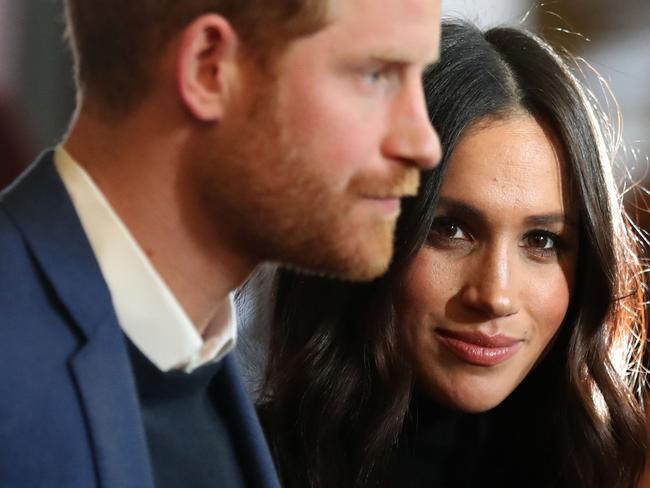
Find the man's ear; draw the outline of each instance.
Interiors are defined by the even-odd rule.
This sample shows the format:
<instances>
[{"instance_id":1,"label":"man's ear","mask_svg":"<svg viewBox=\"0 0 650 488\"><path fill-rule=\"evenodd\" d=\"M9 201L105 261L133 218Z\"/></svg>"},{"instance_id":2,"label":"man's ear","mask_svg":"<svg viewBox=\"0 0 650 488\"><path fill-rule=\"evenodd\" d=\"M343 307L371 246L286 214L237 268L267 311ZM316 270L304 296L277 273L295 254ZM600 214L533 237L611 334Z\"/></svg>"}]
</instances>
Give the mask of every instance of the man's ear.
<instances>
[{"instance_id":1,"label":"man's ear","mask_svg":"<svg viewBox=\"0 0 650 488\"><path fill-rule=\"evenodd\" d=\"M207 14L197 18L182 32L177 59L176 75L179 94L184 104L195 117L202 121L211 122L220 120L224 112L224 108L237 76L237 54L239 46L239 39L231 25L224 17L214 14Z\"/></svg>"}]
</instances>

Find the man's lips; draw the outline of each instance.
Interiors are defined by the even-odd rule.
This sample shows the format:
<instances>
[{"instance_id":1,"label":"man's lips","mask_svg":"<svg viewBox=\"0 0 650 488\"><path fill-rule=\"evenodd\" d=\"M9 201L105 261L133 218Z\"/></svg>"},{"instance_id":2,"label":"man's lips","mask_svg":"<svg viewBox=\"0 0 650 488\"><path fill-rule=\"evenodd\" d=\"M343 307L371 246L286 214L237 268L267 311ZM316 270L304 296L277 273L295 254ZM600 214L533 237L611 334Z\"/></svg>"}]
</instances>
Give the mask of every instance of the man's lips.
<instances>
[{"instance_id":1,"label":"man's lips","mask_svg":"<svg viewBox=\"0 0 650 488\"><path fill-rule=\"evenodd\" d=\"M381 207L384 210L388 212L398 212L401 207L401 196L367 196L365 198Z\"/></svg>"},{"instance_id":2,"label":"man's lips","mask_svg":"<svg viewBox=\"0 0 650 488\"><path fill-rule=\"evenodd\" d=\"M359 192L362 198L379 206L384 211L390 213L399 213L401 206L401 201L403 198L410 197L417 195L418 185L414 185L405 179L404 183L390 186L375 186L374 188L368 187L365 191Z\"/></svg>"},{"instance_id":3,"label":"man's lips","mask_svg":"<svg viewBox=\"0 0 650 488\"><path fill-rule=\"evenodd\" d=\"M514 355L519 349L524 340L511 337L504 334L488 335L478 331L456 331L445 329L436 329L436 333L441 343L447 347L454 355L463 361L476 366L494 366L505 361Z\"/></svg>"}]
</instances>

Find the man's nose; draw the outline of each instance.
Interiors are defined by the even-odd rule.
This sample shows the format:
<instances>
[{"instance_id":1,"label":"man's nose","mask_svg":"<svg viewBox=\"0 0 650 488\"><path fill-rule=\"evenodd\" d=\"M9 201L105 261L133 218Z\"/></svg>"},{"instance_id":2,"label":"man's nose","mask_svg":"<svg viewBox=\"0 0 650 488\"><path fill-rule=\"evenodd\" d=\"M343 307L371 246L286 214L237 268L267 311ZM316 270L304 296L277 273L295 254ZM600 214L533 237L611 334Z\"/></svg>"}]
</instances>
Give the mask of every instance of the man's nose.
<instances>
[{"instance_id":1,"label":"man's nose","mask_svg":"<svg viewBox=\"0 0 650 488\"><path fill-rule=\"evenodd\" d=\"M427 111L423 88L419 77L405 84L402 91L396 101L394 109L391 114L390 131L384 142L384 152L389 158L400 160L424 170L433 168L440 162L442 151L441 144L437 133L430 121Z\"/></svg>"}]
</instances>

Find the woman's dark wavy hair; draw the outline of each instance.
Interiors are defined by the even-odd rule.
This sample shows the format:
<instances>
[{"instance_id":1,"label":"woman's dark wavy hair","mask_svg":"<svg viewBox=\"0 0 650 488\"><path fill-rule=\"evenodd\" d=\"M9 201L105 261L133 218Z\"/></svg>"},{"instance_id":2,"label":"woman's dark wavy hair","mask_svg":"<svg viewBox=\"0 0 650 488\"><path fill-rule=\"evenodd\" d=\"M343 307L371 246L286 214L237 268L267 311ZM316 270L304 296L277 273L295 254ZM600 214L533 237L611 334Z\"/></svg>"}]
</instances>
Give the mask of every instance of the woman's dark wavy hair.
<instances>
[{"instance_id":1,"label":"woman's dark wavy hair","mask_svg":"<svg viewBox=\"0 0 650 488\"><path fill-rule=\"evenodd\" d=\"M430 118L439 133L444 150L441 166L424 175L419 195L406 202L398 225L395 256L388 274L372 283L356 284L284 271L279 272L269 362L260 410L283 481L289 487L344 487L381 486L385 468L403 427L412 393L412 375L401 344L392 295L413 257L427 240L447 161L465 132L480 120L504 118L522 110L547 122L563 145L570 181L579 202L581 237L576 282L569 309L558 338L536 372L536 388L544 388L545 407L535 409L543 418L534 419L554 429L548 434L559 454L559 486L599 488L634 487L644 467L646 435L642 407L642 354L645 341L644 290L637 249L611 171L612 157L598 111L570 69L570 59L562 58L543 40L523 30L499 27L483 32L464 22L444 22L440 62L425 73L424 82Z\"/></svg>"}]
</instances>

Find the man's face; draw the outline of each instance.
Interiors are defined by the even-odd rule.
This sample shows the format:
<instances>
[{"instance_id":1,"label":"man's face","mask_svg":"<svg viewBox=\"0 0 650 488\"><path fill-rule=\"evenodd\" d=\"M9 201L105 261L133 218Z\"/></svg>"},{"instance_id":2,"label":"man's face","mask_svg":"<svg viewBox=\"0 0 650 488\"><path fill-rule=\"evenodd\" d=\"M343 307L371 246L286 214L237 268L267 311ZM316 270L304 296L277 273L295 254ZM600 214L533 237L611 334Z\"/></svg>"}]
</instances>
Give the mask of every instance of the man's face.
<instances>
[{"instance_id":1,"label":"man's face","mask_svg":"<svg viewBox=\"0 0 650 488\"><path fill-rule=\"evenodd\" d=\"M375 0L344 0L332 2L331 22L317 33L291 42L275 63L273 80L260 74L246 78L235 109L217 129L208 163L210 199L239 249L255 259L281 262L295 267L354 280L369 280L386 271L392 255L395 224L400 211L400 198L418 192L419 170L436 166L440 153L439 141L427 117L421 81L423 67L437 59L440 33L438 0L382 0L380 9Z\"/></svg>"}]
</instances>

